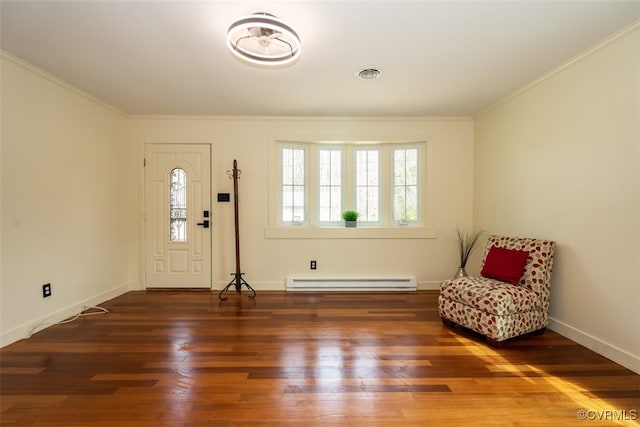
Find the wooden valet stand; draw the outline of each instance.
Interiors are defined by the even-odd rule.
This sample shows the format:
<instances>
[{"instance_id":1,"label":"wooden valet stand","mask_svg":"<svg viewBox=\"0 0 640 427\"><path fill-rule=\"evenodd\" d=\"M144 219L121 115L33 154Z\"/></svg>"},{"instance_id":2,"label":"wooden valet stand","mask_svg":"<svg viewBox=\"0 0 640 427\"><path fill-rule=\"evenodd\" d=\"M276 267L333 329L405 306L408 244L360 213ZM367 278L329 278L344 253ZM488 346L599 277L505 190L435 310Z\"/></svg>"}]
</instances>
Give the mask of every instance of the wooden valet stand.
<instances>
[{"instance_id":1,"label":"wooden valet stand","mask_svg":"<svg viewBox=\"0 0 640 427\"><path fill-rule=\"evenodd\" d=\"M238 202L238 181L241 171L237 169L237 162L234 158L233 165L233 170L226 172L230 179L233 179L234 183L234 203L235 225L235 245L236 267L235 273L230 273L234 277L225 288L219 292L219 299L223 301L228 299L228 297L223 297L223 293L227 291L231 286L235 286L236 292L241 293L241 289L244 284L248 290L252 291L248 298L255 298L256 294L255 290L247 283L243 277L244 273L241 272L240 261L239 221Z\"/></svg>"}]
</instances>

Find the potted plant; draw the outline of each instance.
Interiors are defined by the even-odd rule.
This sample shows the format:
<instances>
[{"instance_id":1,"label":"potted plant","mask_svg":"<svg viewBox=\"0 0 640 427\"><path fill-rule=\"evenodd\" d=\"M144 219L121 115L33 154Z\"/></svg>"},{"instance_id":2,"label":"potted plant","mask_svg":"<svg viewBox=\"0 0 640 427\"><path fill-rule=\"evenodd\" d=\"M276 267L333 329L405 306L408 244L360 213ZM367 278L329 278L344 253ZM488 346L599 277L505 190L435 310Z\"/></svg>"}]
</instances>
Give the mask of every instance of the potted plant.
<instances>
[{"instance_id":1,"label":"potted plant","mask_svg":"<svg viewBox=\"0 0 640 427\"><path fill-rule=\"evenodd\" d=\"M354 210L345 210L342 214L342 218L344 219L346 228L347 227L356 227L357 225L357 220L359 216L358 212Z\"/></svg>"},{"instance_id":2,"label":"potted plant","mask_svg":"<svg viewBox=\"0 0 640 427\"><path fill-rule=\"evenodd\" d=\"M465 268L468 260L471 254L477 247L483 234L482 230L462 230L457 227L457 240L460 259L460 262L458 270L454 278L468 277Z\"/></svg>"}]
</instances>

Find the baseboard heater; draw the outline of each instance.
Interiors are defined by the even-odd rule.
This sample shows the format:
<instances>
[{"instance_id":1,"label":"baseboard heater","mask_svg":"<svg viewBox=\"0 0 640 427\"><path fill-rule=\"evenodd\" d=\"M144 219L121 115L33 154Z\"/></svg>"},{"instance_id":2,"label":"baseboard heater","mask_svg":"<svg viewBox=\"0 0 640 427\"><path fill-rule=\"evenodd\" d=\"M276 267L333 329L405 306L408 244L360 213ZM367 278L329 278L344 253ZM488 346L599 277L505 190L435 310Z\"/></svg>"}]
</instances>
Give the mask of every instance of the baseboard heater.
<instances>
[{"instance_id":1,"label":"baseboard heater","mask_svg":"<svg viewBox=\"0 0 640 427\"><path fill-rule=\"evenodd\" d=\"M417 287L416 277L373 278L305 278L287 277L286 286L287 291L416 291Z\"/></svg>"}]
</instances>

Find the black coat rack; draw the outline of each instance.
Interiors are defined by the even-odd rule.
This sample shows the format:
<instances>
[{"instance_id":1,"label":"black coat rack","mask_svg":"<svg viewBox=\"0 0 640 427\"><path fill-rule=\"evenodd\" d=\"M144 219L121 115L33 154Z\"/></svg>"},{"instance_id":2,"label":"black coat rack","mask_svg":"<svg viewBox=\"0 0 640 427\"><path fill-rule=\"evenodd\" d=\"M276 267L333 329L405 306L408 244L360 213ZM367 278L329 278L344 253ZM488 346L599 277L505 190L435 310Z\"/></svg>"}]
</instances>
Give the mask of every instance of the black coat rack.
<instances>
[{"instance_id":1,"label":"black coat rack","mask_svg":"<svg viewBox=\"0 0 640 427\"><path fill-rule=\"evenodd\" d=\"M236 272L230 274L234 277L225 288L221 290L218 296L220 300L226 300L229 298L221 296L232 286L235 286L236 292L241 293L241 289L244 284L251 292L248 298L255 298L256 294L255 290L247 283L243 277L244 273L241 272L240 261L240 251L239 228L238 196L238 181L241 171L237 169L237 162L234 158L233 165L233 170L226 172L230 179L233 179L234 183L234 203L235 225L235 243L236 265Z\"/></svg>"}]
</instances>

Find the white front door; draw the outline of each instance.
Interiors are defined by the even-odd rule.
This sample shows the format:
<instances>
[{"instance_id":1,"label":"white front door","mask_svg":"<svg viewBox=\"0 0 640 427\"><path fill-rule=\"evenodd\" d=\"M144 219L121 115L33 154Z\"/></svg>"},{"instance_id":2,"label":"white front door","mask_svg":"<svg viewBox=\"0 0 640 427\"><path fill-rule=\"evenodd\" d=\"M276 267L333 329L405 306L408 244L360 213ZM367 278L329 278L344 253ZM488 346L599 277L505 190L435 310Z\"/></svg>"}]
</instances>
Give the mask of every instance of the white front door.
<instances>
[{"instance_id":1,"label":"white front door","mask_svg":"<svg viewBox=\"0 0 640 427\"><path fill-rule=\"evenodd\" d=\"M145 235L145 287L194 288L211 288L211 206L210 183L211 146L207 144L145 144L145 165L144 169L145 201L144 205Z\"/></svg>"}]
</instances>

